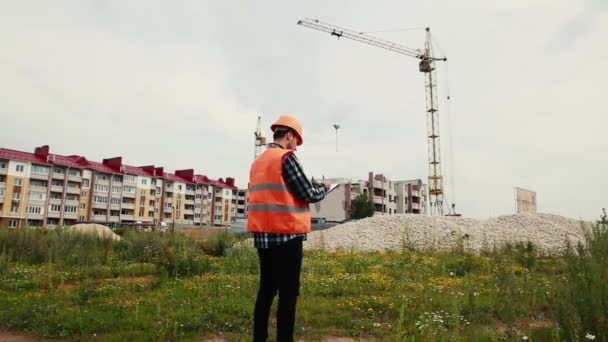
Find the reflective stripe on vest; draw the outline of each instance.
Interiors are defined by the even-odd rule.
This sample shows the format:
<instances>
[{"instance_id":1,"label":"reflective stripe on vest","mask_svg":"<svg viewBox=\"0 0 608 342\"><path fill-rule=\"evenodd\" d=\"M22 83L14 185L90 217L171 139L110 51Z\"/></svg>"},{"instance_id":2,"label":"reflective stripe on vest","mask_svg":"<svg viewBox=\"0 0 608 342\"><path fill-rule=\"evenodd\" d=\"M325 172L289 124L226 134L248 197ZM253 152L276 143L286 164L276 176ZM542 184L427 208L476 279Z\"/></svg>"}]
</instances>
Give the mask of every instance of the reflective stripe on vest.
<instances>
[{"instance_id":1,"label":"reflective stripe on vest","mask_svg":"<svg viewBox=\"0 0 608 342\"><path fill-rule=\"evenodd\" d=\"M269 190L270 191L288 191L287 187L285 185L281 184L259 184L249 188L249 192L252 193L252 192Z\"/></svg>"},{"instance_id":2,"label":"reflective stripe on vest","mask_svg":"<svg viewBox=\"0 0 608 342\"><path fill-rule=\"evenodd\" d=\"M254 204L249 206L248 207L248 211L251 212L253 211L258 212L267 212L288 213L304 213L309 211L309 206L303 207L296 207L279 205L259 204Z\"/></svg>"}]
</instances>

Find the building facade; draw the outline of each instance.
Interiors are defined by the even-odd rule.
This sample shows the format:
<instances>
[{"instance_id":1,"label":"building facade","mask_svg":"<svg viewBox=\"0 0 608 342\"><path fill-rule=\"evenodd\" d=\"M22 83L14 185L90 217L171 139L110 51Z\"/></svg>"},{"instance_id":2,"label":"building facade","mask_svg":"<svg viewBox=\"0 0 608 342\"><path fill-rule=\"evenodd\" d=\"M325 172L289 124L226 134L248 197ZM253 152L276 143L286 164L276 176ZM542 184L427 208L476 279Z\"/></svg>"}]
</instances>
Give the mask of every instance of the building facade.
<instances>
[{"instance_id":1,"label":"building facade","mask_svg":"<svg viewBox=\"0 0 608 342\"><path fill-rule=\"evenodd\" d=\"M66 226L81 222L93 222L105 224L137 223L158 225L162 222L179 226L205 226L209 225L228 226L232 221L232 192L237 190L233 178L213 180L203 175L195 174L193 169L179 170L173 174L165 172L162 167L149 166L135 167L123 164L122 157L105 159L101 162L90 161L81 156L66 156L51 154L48 146L35 148L34 153L30 153L0 148L0 225L14 228L28 226Z\"/></svg>"}]
</instances>

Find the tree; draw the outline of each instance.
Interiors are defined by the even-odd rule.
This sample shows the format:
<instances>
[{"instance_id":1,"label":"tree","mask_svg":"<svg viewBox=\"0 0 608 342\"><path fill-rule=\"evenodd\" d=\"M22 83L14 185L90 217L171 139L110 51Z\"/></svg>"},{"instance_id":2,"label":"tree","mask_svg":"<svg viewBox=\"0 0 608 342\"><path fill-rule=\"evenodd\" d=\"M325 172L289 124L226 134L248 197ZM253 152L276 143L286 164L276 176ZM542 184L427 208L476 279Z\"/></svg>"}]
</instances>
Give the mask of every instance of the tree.
<instances>
[{"instance_id":1,"label":"tree","mask_svg":"<svg viewBox=\"0 0 608 342\"><path fill-rule=\"evenodd\" d=\"M352 201L351 206L351 218L356 219L360 219L373 216L375 211L373 204L369 202L369 198L365 193L361 193Z\"/></svg>"}]
</instances>

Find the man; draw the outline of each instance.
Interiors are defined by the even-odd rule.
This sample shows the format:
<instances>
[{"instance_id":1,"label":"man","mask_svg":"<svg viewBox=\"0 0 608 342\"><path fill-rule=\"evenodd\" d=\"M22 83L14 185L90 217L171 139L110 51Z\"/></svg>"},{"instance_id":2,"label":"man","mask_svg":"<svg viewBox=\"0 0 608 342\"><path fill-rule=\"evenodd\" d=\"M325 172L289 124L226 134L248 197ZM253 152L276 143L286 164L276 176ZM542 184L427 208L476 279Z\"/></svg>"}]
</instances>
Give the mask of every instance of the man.
<instances>
[{"instance_id":1,"label":"man","mask_svg":"<svg viewBox=\"0 0 608 342\"><path fill-rule=\"evenodd\" d=\"M274 142L268 145L267 150L256 159L251 167L249 187L247 231L254 233L254 244L258 251L260 263L260 281L254 313L254 341L265 341L268 336L268 320L272 303L278 291L279 299L277 317L277 341L293 341L297 298L299 294L301 265L303 256L302 243L306 238L306 234L311 231L311 217L308 204L322 200L329 187L329 183L321 184L313 184L307 178L294 152L303 143L302 126L295 118L284 114L271 126Z\"/></svg>"}]
</instances>

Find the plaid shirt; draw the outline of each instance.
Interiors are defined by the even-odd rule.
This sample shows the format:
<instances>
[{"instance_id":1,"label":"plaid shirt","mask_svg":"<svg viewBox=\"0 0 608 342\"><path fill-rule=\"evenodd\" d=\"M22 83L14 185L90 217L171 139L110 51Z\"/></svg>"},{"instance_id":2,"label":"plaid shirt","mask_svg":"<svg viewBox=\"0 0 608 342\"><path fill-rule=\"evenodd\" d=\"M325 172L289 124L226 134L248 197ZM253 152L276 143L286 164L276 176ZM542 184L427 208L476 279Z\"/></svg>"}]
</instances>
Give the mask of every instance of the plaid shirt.
<instances>
[{"instance_id":1,"label":"plaid shirt","mask_svg":"<svg viewBox=\"0 0 608 342\"><path fill-rule=\"evenodd\" d=\"M307 179L302 167L297 158L294 154L291 154L283 160L282 169L283 178L289 191L298 199L306 202L313 203L320 201L325 197L325 187L321 184L314 184ZM306 233L296 234L266 233L257 233L254 234L254 244L256 248L267 249L277 247L290 240L296 238L301 238L306 241ZM267 148L282 148L279 144L271 143Z\"/></svg>"}]
</instances>

